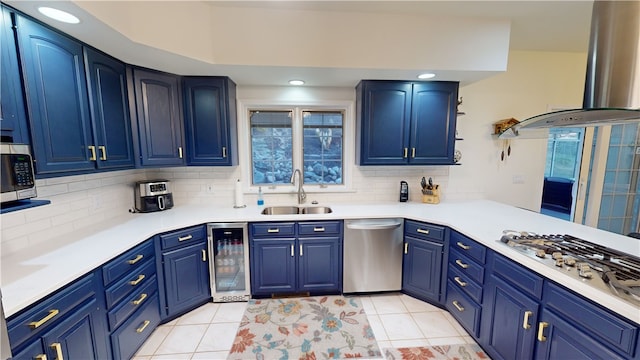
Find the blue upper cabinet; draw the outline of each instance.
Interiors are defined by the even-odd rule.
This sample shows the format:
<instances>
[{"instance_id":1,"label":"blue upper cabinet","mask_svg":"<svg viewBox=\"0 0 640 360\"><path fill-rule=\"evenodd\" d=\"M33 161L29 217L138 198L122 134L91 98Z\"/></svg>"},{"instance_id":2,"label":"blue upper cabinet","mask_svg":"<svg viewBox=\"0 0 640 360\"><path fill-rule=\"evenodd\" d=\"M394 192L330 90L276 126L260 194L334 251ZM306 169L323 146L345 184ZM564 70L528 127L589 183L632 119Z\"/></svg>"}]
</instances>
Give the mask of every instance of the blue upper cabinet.
<instances>
[{"instance_id":1,"label":"blue upper cabinet","mask_svg":"<svg viewBox=\"0 0 640 360\"><path fill-rule=\"evenodd\" d=\"M224 166L230 166L237 165L237 145L236 108L235 104L236 96L236 84L227 77L184 77L183 83L187 165Z\"/></svg>"},{"instance_id":2,"label":"blue upper cabinet","mask_svg":"<svg viewBox=\"0 0 640 360\"><path fill-rule=\"evenodd\" d=\"M87 78L89 85L89 96L95 142L93 150L97 152L96 166L101 169L118 169L134 167L134 158L132 145L131 124L127 95L126 72L124 63L95 50L85 47L84 52L87 71Z\"/></svg>"},{"instance_id":3,"label":"blue upper cabinet","mask_svg":"<svg viewBox=\"0 0 640 360\"><path fill-rule=\"evenodd\" d=\"M357 134L356 154L359 165L430 165L453 164L456 118L456 106L458 94L458 82L415 82L397 81L367 81L360 82L356 88L357 98Z\"/></svg>"},{"instance_id":4,"label":"blue upper cabinet","mask_svg":"<svg viewBox=\"0 0 640 360\"><path fill-rule=\"evenodd\" d=\"M0 101L0 128L2 132L3 141L19 143L30 143L29 139L24 101L14 35L13 24L10 11L2 5L2 15L0 18L0 45L1 51L0 66L1 70L0 75L1 86Z\"/></svg>"},{"instance_id":5,"label":"blue upper cabinet","mask_svg":"<svg viewBox=\"0 0 640 360\"><path fill-rule=\"evenodd\" d=\"M132 127L137 135L134 140L139 141L139 166L146 167L177 166L184 164L183 129L183 124L181 112L181 94L180 78L175 75L139 68L132 69L133 77L133 85L135 96L133 102L137 116L137 126Z\"/></svg>"},{"instance_id":6,"label":"blue upper cabinet","mask_svg":"<svg viewBox=\"0 0 640 360\"><path fill-rule=\"evenodd\" d=\"M65 172L91 170L96 169L89 146L92 144L89 108L82 45L71 39L17 14L16 19L19 50L22 66L29 121L31 130L34 160L37 174L53 174Z\"/></svg>"}]
</instances>

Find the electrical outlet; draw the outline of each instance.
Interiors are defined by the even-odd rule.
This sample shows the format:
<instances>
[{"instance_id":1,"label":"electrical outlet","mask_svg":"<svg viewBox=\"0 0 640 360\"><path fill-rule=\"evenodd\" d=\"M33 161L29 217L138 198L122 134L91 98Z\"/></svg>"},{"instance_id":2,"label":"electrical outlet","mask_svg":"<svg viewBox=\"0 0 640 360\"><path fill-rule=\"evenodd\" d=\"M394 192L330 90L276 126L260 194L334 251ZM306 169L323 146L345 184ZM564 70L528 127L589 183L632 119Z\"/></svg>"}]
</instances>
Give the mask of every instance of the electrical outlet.
<instances>
[{"instance_id":1,"label":"electrical outlet","mask_svg":"<svg viewBox=\"0 0 640 360\"><path fill-rule=\"evenodd\" d=\"M214 185L212 184L207 184L206 187L206 192L209 193L214 193Z\"/></svg>"}]
</instances>

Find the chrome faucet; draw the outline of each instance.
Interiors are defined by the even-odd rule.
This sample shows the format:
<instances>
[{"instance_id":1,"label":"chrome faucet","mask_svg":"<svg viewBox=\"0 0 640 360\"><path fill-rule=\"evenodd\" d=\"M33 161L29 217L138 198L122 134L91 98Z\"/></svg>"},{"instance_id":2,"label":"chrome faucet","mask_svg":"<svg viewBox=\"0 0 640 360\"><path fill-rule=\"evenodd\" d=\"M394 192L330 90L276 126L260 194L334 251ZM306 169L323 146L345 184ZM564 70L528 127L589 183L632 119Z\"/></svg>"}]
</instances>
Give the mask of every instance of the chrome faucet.
<instances>
[{"instance_id":1,"label":"chrome faucet","mask_svg":"<svg viewBox=\"0 0 640 360\"><path fill-rule=\"evenodd\" d=\"M306 194L303 188L303 180L301 171L299 169L295 169L292 175L290 180L291 184L295 185L295 181L296 173L298 174L298 188L297 192L298 200L298 204L301 204L305 202L306 198Z\"/></svg>"}]
</instances>

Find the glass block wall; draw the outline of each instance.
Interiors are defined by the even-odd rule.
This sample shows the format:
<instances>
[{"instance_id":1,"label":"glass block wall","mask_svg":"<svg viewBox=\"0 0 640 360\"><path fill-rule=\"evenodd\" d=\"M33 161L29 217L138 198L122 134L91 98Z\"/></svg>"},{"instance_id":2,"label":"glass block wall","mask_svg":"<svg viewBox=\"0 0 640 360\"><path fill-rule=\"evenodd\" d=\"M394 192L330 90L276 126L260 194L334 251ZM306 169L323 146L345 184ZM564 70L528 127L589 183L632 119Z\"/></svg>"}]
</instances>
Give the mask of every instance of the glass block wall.
<instances>
[{"instance_id":1,"label":"glass block wall","mask_svg":"<svg viewBox=\"0 0 640 360\"><path fill-rule=\"evenodd\" d=\"M639 172L640 158L640 143L638 122L633 124L616 125L612 126L610 144L607 159L603 192L598 223L598 228L622 234L638 231L638 215L640 207L640 198L638 194L640 190Z\"/></svg>"}]
</instances>

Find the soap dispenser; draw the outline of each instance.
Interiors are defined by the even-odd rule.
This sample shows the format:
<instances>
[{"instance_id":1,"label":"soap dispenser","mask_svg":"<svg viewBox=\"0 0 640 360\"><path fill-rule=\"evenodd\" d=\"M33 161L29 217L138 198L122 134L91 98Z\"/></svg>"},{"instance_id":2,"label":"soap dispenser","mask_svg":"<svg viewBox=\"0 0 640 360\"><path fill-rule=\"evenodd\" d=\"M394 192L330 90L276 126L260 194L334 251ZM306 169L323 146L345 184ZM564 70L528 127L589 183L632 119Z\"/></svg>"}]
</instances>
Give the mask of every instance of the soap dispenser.
<instances>
[{"instance_id":1,"label":"soap dispenser","mask_svg":"<svg viewBox=\"0 0 640 360\"><path fill-rule=\"evenodd\" d=\"M261 188L262 187L259 187L258 192L257 201L257 205L260 206L264 205L263 194Z\"/></svg>"}]
</instances>

